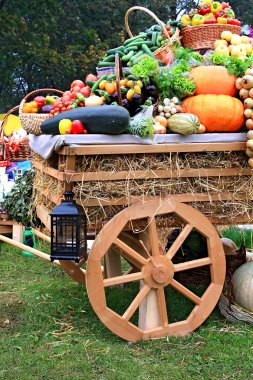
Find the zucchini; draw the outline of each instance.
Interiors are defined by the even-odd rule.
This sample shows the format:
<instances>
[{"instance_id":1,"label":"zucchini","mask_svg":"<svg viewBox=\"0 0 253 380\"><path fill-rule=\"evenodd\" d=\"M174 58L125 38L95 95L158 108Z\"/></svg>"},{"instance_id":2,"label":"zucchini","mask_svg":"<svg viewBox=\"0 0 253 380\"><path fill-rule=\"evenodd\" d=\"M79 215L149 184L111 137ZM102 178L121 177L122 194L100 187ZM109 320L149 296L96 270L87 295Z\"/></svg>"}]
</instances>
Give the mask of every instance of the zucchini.
<instances>
[{"instance_id":1,"label":"zucchini","mask_svg":"<svg viewBox=\"0 0 253 380\"><path fill-rule=\"evenodd\" d=\"M120 106L105 105L101 106L79 107L72 110L66 111L46 120L41 123L41 133L44 134L55 135L59 134L59 122L63 119L77 120L81 120L89 134L110 134L114 135L124 133L127 129L129 124L130 118L129 112L124 108Z\"/></svg>"},{"instance_id":2,"label":"zucchini","mask_svg":"<svg viewBox=\"0 0 253 380\"><path fill-rule=\"evenodd\" d=\"M153 31L155 32L152 32L152 36L151 41L152 39L152 44L155 45L156 43L157 36L157 32Z\"/></svg>"},{"instance_id":3,"label":"zucchini","mask_svg":"<svg viewBox=\"0 0 253 380\"><path fill-rule=\"evenodd\" d=\"M125 40L123 44L126 45L127 45L132 42L140 38L142 38L142 39L147 37L147 34L145 33L140 33L140 34L134 37L128 38L130 39Z\"/></svg>"},{"instance_id":4,"label":"zucchini","mask_svg":"<svg viewBox=\"0 0 253 380\"><path fill-rule=\"evenodd\" d=\"M138 47L136 46L130 46L132 45L128 46L124 49L125 53L127 53L132 50L136 50L134 51L138 50Z\"/></svg>"}]
</instances>

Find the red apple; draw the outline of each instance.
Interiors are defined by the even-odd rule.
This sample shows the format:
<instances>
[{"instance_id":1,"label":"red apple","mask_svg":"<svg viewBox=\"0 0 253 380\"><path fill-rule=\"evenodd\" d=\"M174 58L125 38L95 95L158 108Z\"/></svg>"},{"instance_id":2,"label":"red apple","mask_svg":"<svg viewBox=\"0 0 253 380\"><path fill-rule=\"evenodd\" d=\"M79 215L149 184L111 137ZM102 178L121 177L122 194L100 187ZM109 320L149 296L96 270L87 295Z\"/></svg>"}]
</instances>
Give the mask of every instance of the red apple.
<instances>
[{"instance_id":1,"label":"red apple","mask_svg":"<svg viewBox=\"0 0 253 380\"><path fill-rule=\"evenodd\" d=\"M83 123L79 120L73 120L72 124L71 133L74 134L84 134L85 129Z\"/></svg>"}]
</instances>

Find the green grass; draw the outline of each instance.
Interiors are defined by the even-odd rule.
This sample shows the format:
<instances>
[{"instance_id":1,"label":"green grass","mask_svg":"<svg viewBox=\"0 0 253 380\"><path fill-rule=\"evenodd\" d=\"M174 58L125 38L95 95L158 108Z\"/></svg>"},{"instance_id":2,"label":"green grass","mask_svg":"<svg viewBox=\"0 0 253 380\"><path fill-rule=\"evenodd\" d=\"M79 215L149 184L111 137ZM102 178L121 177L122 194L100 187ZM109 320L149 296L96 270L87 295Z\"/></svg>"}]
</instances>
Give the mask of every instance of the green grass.
<instances>
[{"instance_id":1,"label":"green grass","mask_svg":"<svg viewBox=\"0 0 253 380\"><path fill-rule=\"evenodd\" d=\"M223 380L227 379L244 380L252 378L253 374L252 353L252 340L253 326L240 322L235 324L227 322L216 309L206 321L193 333L184 337L169 337L156 340L134 343L125 342L109 331L95 315L90 305L85 288L74 282L59 268L36 257L32 258L23 256L17 248L1 243L0 268L0 380L50 380L67 379L76 380L80 379L117 380L152 380L156 379L183 380ZM112 289L110 302L116 306L118 299L117 291ZM180 313L184 307L184 303L178 303ZM129 292L126 288L126 299Z\"/></svg>"},{"instance_id":2,"label":"green grass","mask_svg":"<svg viewBox=\"0 0 253 380\"><path fill-rule=\"evenodd\" d=\"M238 227L234 226L229 226L221 231L222 236L230 239L235 242L235 243L239 248L244 241L246 248L253 248L253 229L242 229Z\"/></svg>"}]
</instances>

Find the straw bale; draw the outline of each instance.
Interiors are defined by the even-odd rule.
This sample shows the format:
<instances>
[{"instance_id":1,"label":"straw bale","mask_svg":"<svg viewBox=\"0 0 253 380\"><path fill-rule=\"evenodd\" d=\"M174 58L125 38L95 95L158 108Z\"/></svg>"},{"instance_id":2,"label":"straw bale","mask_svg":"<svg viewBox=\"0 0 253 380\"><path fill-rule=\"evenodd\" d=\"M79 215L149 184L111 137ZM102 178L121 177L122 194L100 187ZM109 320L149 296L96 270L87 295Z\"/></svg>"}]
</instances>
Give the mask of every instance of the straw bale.
<instances>
[{"instance_id":1,"label":"straw bale","mask_svg":"<svg viewBox=\"0 0 253 380\"><path fill-rule=\"evenodd\" d=\"M172 194L201 193L209 195L210 202L192 202L190 204L209 218L225 216L231 222L236 222L238 216L246 214L252 210L253 202L253 181L251 175L238 175L231 177L224 177L164 178L130 179L110 181L92 181L88 182L82 181L73 183L73 188L77 201L82 205L91 199L97 199L100 206L86 208L88 220L98 225L102 224L109 220L122 209L130 204L130 197L137 196L141 199L143 197L164 197ZM244 152L214 152L194 153L145 154L120 155L76 156L76 173L95 172L99 171L110 172L129 171L129 174L140 170L144 171L165 170L169 168L178 172L183 169L212 168L247 168L247 159ZM43 204L50 210L54 207L49 195L62 197L63 183L38 170L34 182L34 205ZM64 171L64 156L59 156L54 154L50 161L39 159L44 166L50 166L56 168L60 171ZM228 192L232 194L231 200L225 201L212 201L212 194L217 195ZM117 199L126 199L124 206L105 205L100 204L104 200L114 200ZM246 199L240 200L239 194L246 193Z\"/></svg>"}]
</instances>

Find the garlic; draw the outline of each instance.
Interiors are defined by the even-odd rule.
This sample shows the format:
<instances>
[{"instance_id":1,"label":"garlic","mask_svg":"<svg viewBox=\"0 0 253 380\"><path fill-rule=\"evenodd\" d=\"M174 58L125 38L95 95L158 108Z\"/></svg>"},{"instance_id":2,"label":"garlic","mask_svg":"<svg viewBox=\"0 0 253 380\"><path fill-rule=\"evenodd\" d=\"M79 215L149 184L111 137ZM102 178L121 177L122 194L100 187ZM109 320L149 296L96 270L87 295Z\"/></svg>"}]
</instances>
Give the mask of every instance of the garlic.
<instances>
[{"instance_id":1,"label":"garlic","mask_svg":"<svg viewBox=\"0 0 253 380\"><path fill-rule=\"evenodd\" d=\"M165 113L164 112L160 112L159 115L161 116L165 116Z\"/></svg>"},{"instance_id":2,"label":"garlic","mask_svg":"<svg viewBox=\"0 0 253 380\"><path fill-rule=\"evenodd\" d=\"M174 107L172 107L170 111L170 112L172 115L177 113L177 109Z\"/></svg>"},{"instance_id":3,"label":"garlic","mask_svg":"<svg viewBox=\"0 0 253 380\"><path fill-rule=\"evenodd\" d=\"M158 112L163 112L164 108L162 105L159 105L158 108Z\"/></svg>"},{"instance_id":4,"label":"garlic","mask_svg":"<svg viewBox=\"0 0 253 380\"><path fill-rule=\"evenodd\" d=\"M166 114L165 112L165 117L168 118L171 116L171 113L167 112Z\"/></svg>"},{"instance_id":5,"label":"garlic","mask_svg":"<svg viewBox=\"0 0 253 380\"><path fill-rule=\"evenodd\" d=\"M173 97L172 100L172 101L174 104L178 104L179 101L177 97Z\"/></svg>"}]
</instances>

